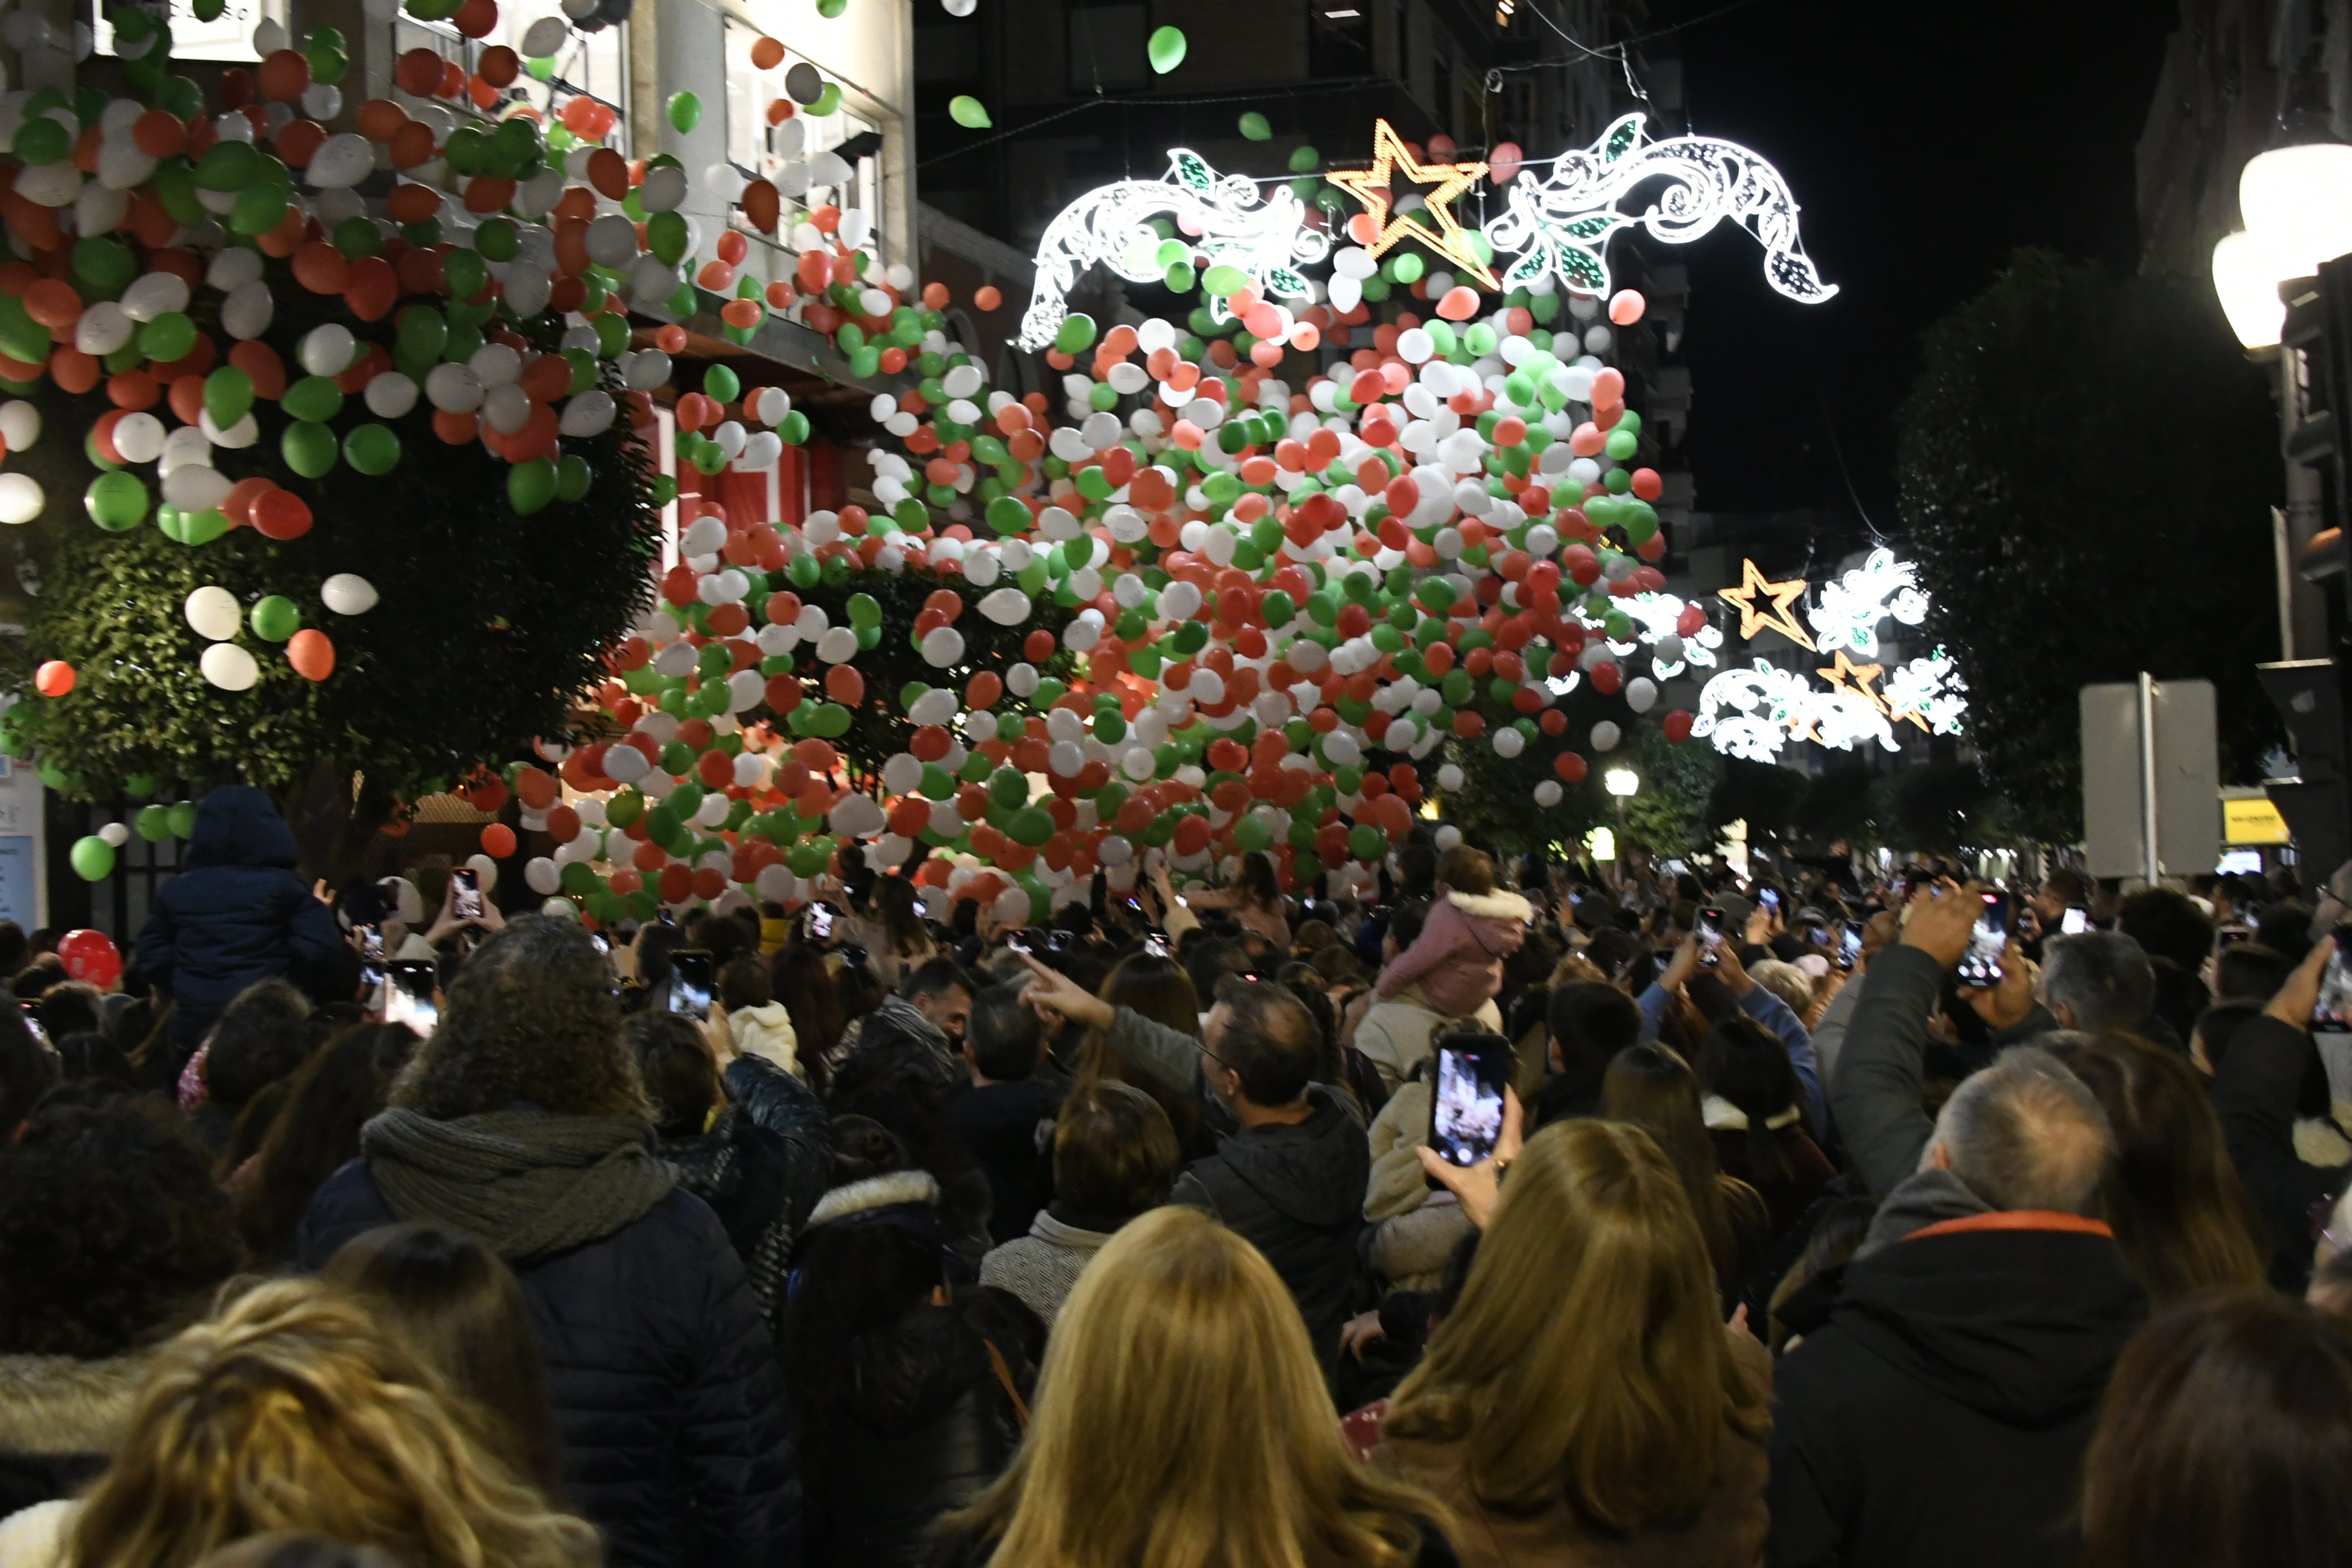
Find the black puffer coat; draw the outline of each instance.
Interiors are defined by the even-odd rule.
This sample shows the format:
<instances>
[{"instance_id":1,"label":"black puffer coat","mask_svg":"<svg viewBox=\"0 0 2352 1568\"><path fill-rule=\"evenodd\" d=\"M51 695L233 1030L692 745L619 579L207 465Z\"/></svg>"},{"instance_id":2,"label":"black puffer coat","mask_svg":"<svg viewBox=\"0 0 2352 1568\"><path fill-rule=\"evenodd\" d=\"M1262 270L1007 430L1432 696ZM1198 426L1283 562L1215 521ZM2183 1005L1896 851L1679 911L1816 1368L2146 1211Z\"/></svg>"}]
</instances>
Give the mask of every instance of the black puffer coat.
<instances>
[{"instance_id":1,"label":"black puffer coat","mask_svg":"<svg viewBox=\"0 0 2352 1568\"><path fill-rule=\"evenodd\" d=\"M771 1338L724 1226L703 1200L675 1189L640 1217L599 1240L518 1268L542 1354L571 1502L603 1532L613 1568L789 1568L799 1562L800 1488L783 1391ZM362 1161L353 1161L322 1186L296 1237L297 1266L314 1271L352 1237L394 1221Z\"/></svg>"},{"instance_id":2,"label":"black puffer coat","mask_svg":"<svg viewBox=\"0 0 2352 1568\"><path fill-rule=\"evenodd\" d=\"M992 1291L974 1291L961 1306L920 1306L893 1324L852 1340L845 1398L824 1424L825 1458L822 1492L809 1500L808 1560L814 1568L928 1568L939 1554L930 1530L940 1518L973 1501L1008 1465L1021 1442L1020 1419L988 1353L992 1342L1024 1398L1028 1373L1022 1349L999 1323Z\"/></svg>"},{"instance_id":3,"label":"black puffer coat","mask_svg":"<svg viewBox=\"0 0 2352 1568\"><path fill-rule=\"evenodd\" d=\"M724 1226L772 1335L778 1326L782 1282L794 1240L826 1186L832 1155L824 1109L797 1079L762 1059L744 1057L730 1067L724 1081L730 1100L707 1131L692 1137L663 1140L658 1155L677 1171L682 1187L708 1203Z\"/></svg>"}]
</instances>

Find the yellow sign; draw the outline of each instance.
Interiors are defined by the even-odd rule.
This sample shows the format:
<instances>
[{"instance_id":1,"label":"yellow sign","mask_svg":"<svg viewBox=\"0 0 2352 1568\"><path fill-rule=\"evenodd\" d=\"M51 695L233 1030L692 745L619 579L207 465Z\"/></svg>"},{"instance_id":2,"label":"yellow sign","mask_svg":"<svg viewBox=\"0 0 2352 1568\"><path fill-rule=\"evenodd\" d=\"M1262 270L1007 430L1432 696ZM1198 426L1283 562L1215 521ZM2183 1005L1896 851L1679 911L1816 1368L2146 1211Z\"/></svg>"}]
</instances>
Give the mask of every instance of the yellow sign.
<instances>
[{"instance_id":1,"label":"yellow sign","mask_svg":"<svg viewBox=\"0 0 2352 1568\"><path fill-rule=\"evenodd\" d=\"M2291 836L2287 825L2274 805L2265 796L2222 799L2224 841L2231 845L2282 845L2290 842Z\"/></svg>"}]
</instances>

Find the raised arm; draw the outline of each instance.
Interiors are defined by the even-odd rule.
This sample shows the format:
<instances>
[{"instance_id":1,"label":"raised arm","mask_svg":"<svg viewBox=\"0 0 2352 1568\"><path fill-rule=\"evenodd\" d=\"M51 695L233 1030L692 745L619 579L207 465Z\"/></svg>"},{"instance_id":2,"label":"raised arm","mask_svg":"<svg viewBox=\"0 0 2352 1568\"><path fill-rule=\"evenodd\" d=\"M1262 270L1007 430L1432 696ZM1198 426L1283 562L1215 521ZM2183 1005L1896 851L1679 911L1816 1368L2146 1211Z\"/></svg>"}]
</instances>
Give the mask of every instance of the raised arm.
<instances>
[{"instance_id":1,"label":"raised arm","mask_svg":"<svg viewBox=\"0 0 2352 1568\"><path fill-rule=\"evenodd\" d=\"M1902 940L1872 959L1868 984L1855 1006L1830 1089L1830 1104L1857 1173L1872 1193L1883 1195L1916 1170L1935 1126L1923 1106L1923 1065L1929 1017L1945 975L1966 952L1979 904L1960 889L1946 889L1938 898L1924 890L1914 898Z\"/></svg>"}]
</instances>

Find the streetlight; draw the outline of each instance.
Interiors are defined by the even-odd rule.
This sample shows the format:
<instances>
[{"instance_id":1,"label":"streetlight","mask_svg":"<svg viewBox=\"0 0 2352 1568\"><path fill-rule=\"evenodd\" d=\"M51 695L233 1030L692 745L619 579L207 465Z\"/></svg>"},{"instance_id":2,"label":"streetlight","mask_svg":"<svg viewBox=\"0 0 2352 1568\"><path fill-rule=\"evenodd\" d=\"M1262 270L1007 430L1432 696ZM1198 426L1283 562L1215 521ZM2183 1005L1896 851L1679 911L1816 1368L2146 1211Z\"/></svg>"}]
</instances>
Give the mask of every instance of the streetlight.
<instances>
[{"instance_id":1,"label":"streetlight","mask_svg":"<svg viewBox=\"0 0 2352 1568\"><path fill-rule=\"evenodd\" d=\"M1630 768L1620 767L1608 770L1604 776L1605 788L1616 800L1617 827L1614 838L1619 847L1617 862L1622 879L1625 865L1622 846L1625 837L1626 801L1639 791L1640 782L1637 773Z\"/></svg>"}]
</instances>

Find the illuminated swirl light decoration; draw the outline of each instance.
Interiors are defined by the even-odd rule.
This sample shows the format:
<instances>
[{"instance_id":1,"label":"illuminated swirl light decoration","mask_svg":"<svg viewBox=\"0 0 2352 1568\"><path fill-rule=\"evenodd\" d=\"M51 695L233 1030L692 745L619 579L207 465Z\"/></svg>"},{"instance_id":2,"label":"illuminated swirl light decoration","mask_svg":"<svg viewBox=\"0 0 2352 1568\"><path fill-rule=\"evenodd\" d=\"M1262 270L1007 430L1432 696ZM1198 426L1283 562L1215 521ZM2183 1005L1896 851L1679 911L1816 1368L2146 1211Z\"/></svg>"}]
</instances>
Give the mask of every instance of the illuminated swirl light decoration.
<instances>
[{"instance_id":1,"label":"illuminated swirl light decoration","mask_svg":"<svg viewBox=\"0 0 2352 1568\"><path fill-rule=\"evenodd\" d=\"M1916 584L1916 567L1880 549L1861 566L1823 585L1820 601L1805 614L1832 664L1819 670L1832 684L1817 685L1804 675L1758 658L1749 668L1727 668L1705 682L1691 732L1729 756L1769 763L1792 742L1810 742L1845 752L1872 740L1889 752L1902 749L1897 729L1906 722L1928 734L1958 735L1966 711L1966 687L1952 659L1942 647L1893 668L1852 663L1853 656L1873 658L1879 649L1878 624L1888 616L1907 626L1924 623L1930 601Z\"/></svg>"},{"instance_id":2,"label":"illuminated swirl light decoration","mask_svg":"<svg viewBox=\"0 0 2352 1568\"><path fill-rule=\"evenodd\" d=\"M1266 295L1303 300L1313 298L1314 287L1297 268L1328 258L1330 236L1306 224L1304 204L1286 184L1265 194L1247 175L1219 176L1209 163L1187 149L1170 152L1170 173L1160 181L1129 180L1095 189L1065 208L1046 228L1035 255L1035 284L1017 344L1027 351L1048 347L1067 313L1067 294L1086 269L1099 262L1132 283L1161 282L1168 264L1158 256L1164 243L1205 255L1209 265L1230 265L1247 274ZM1195 244L1164 240L1147 220L1165 214L1199 237ZM1213 314L1223 321L1226 305L1221 298L1212 304Z\"/></svg>"},{"instance_id":3,"label":"illuminated swirl light decoration","mask_svg":"<svg viewBox=\"0 0 2352 1568\"><path fill-rule=\"evenodd\" d=\"M1496 257L1516 257L1500 279L1505 289L1537 285L1554 273L1578 292L1606 295L1612 283L1604 250L1611 235L1635 225L1665 244L1691 244L1727 221L1748 230L1764 248L1766 279L1776 290L1802 303L1818 304L1834 296L1802 249L1797 205L1780 172L1755 152L1727 141L1689 136L1651 141L1638 112L1621 117L1591 147L1561 154L1540 182L1528 174L1507 184L1505 211L1479 231ZM1067 293L1088 267L1100 263L1132 283L1158 283L1165 272L1163 244L1244 270L1266 295L1312 300L1319 290L1297 270L1330 256L1332 237L1307 223L1307 208L1285 184L1265 195L1249 176L1221 176L1196 154L1180 148L1170 153L1171 173L1160 181L1129 180L1097 188L1070 204L1047 227L1035 255L1035 283L1017 343L1030 351L1048 347L1067 311ZM1171 214L1198 239L1163 241L1146 220ZM1639 187L1662 179L1666 186L1641 211L1622 210Z\"/></svg>"}]
</instances>

